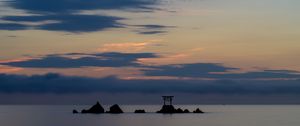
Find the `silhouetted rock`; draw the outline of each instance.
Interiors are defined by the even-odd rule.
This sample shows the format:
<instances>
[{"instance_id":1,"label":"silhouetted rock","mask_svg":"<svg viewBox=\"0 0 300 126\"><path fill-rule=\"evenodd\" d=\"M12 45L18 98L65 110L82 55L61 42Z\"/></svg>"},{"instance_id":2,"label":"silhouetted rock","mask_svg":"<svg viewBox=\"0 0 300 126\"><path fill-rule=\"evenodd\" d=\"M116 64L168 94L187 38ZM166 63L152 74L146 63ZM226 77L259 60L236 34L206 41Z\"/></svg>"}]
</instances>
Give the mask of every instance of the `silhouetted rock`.
<instances>
[{"instance_id":1,"label":"silhouetted rock","mask_svg":"<svg viewBox=\"0 0 300 126\"><path fill-rule=\"evenodd\" d=\"M185 113L189 113L191 112L187 109L186 109L182 112Z\"/></svg>"},{"instance_id":2,"label":"silhouetted rock","mask_svg":"<svg viewBox=\"0 0 300 126\"><path fill-rule=\"evenodd\" d=\"M83 113L88 113L88 111L84 109L80 112Z\"/></svg>"},{"instance_id":3,"label":"silhouetted rock","mask_svg":"<svg viewBox=\"0 0 300 126\"><path fill-rule=\"evenodd\" d=\"M111 106L109 111L106 113L111 113L116 114L123 113L122 109L120 108L118 104L114 104L116 105Z\"/></svg>"},{"instance_id":4,"label":"silhouetted rock","mask_svg":"<svg viewBox=\"0 0 300 126\"><path fill-rule=\"evenodd\" d=\"M203 113L205 112L201 111L198 107L195 111L192 112L195 113Z\"/></svg>"},{"instance_id":5,"label":"silhouetted rock","mask_svg":"<svg viewBox=\"0 0 300 126\"><path fill-rule=\"evenodd\" d=\"M160 109L162 110L157 111L157 113L176 113L176 110L173 105L162 105L164 106Z\"/></svg>"},{"instance_id":6,"label":"silhouetted rock","mask_svg":"<svg viewBox=\"0 0 300 126\"><path fill-rule=\"evenodd\" d=\"M73 115L74 114L80 113L78 111L74 109L73 111Z\"/></svg>"},{"instance_id":7,"label":"silhouetted rock","mask_svg":"<svg viewBox=\"0 0 300 126\"><path fill-rule=\"evenodd\" d=\"M183 113L183 110L180 108L179 107L176 111L176 113Z\"/></svg>"},{"instance_id":8,"label":"silhouetted rock","mask_svg":"<svg viewBox=\"0 0 300 126\"><path fill-rule=\"evenodd\" d=\"M96 104L91 107L91 108L87 110L84 109L80 112L83 113L90 113L97 114L104 113L104 109L100 104L98 101Z\"/></svg>"},{"instance_id":9,"label":"silhouetted rock","mask_svg":"<svg viewBox=\"0 0 300 126\"><path fill-rule=\"evenodd\" d=\"M134 114L135 113L146 113L145 110L135 110Z\"/></svg>"}]
</instances>

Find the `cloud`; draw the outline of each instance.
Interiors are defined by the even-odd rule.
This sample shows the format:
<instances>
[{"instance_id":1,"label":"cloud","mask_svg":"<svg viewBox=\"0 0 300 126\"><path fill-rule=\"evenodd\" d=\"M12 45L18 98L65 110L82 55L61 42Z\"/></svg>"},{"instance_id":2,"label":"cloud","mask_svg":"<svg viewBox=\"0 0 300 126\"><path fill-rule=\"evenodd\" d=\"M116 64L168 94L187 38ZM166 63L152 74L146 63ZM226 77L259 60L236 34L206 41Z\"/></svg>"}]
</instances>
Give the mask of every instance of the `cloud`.
<instances>
[{"instance_id":1,"label":"cloud","mask_svg":"<svg viewBox=\"0 0 300 126\"><path fill-rule=\"evenodd\" d=\"M134 26L143 28L148 29L156 29L169 28L175 28L175 26L169 26L159 25L151 24L153 25L147 24L149 25L134 25Z\"/></svg>"},{"instance_id":2,"label":"cloud","mask_svg":"<svg viewBox=\"0 0 300 126\"><path fill-rule=\"evenodd\" d=\"M141 64L137 63L137 59L142 58L152 58L157 57L157 55L152 53L127 53L109 52L105 52L107 53L86 54L77 54L73 53L67 54L63 54L47 55L43 57L39 58L30 59L26 60L2 62L0 64L5 65L16 67L31 68L70 68L89 67L118 67L133 66L138 67L136 66L141 66ZM75 58L73 57L71 56L75 56Z\"/></svg>"},{"instance_id":3,"label":"cloud","mask_svg":"<svg viewBox=\"0 0 300 126\"><path fill-rule=\"evenodd\" d=\"M148 41L138 42L131 42L119 43L115 43L105 44L99 48L98 47L97 51L104 52L117 52L115 51L122 52L137 52L145 49L152 46L160 46L162 45L158 43L162 41L163 40L146 40Z\"/></svg>"},{"instance_id":4,"label":"cloud","mask_svg":"<svg viewBox=\"0 0 300 126\"><path fill-rule=\"evenodd\" d=\"M119 43L105 44L100 48L97 49L97 51L104 52L121 51L120 52L126 51L125 52L131 51L129 52L135 52L140 51L144 49L151 44L146 42L141 42L135 43L131 42L133 43Z\"/></svg>"},{"instance_id":5,"label":"cloud","mask_svg":"<svg viewBox=\"0 0 300 126\"><path fill-rule=\"evenodd\" d=\"M73 93L77 94L84 93L134 93L151 94L174 93L208 94L238 95L273 95L296 94L300 94L300 80L260 81L255 80L249 81L237 81L227 80L207 81L179 80L124 80L113 77L99 78L73 77L62 76L58 74L53 74L49 73L51 74L30 76L12 75L0 74L0 93L37 93L42 94L47 93L66 94Z\"/></svg>"},{"instance_id":6,"label":"cloud","mask_svg":"<svg viewBox=\"0 0 300 126\"><path fill-rule=\"evenodd\" d=\"M151 67L154 69L147 69L143 70L145 74L145 75L152 76L165 76L186 77L191 77L219 79L274 79L276 78L279 79L285 79L300 78L300 73L296 71L280 70L265 70L253 72L235 73L231 73L232 70L237 71L240 69L238 68L234 68L223 66L222 64L208 63L193 63L189 64L178 64L164 65Z\"/></svg>"},{"instance_id":7,"label":"cloud","mask_svg":"<svg viewBox=\"0 0 300 126\"><path fill-rule=\"evenodd\" d=\"M109 16L85 15L81 15L67 14L66 15L60 14L49 14L51 15L31 16L7 16L2 18L2 20L17 22L34 22L36 23L50 21L50 20L56 22L45 23L41 23L38 25L13 24L10 25L4 24L0 24L0 29L2 25L3 25L2 29L9 30L15 30L34 29L49 30L53 31L57 31L78 32L90 32L95 31L104 30L108 28L119 28L123 27L123 24L122 24L117 21L122 20L122 18Z\"/></svg>"},{"instance_id":8,"label":"cloud","mask_svg":"<svg viewBox=\"0 0 300 126\"><path fill-rule=\"evenodd\" d=\"M178 54L164 55L159 57L153 58L141 58L137 60L142 64L148 64L152 65L154 64L158 65L167 64L173 64L179 62L181 63L185 61L189 58L190 58L190 54L186 53L176 53Z\"/></svg>"},{"instance_id":9,"label":"cloud","mask_svg":"<svg viewBox=\"0 0 300 126\"><path fill-rule=\"evenodd\" d=\"M15 38L19 36L13 35L8 35L7 37L11 38Z\"/></svg>"},{"instance_id":10,"label":"cloud","mask_svg":"<svg viewBox=\"0 0 300 126\"><path fill-rule=\"evenodd\" d=\"M211 76L215 78L220 78L220 79L224 78L233 79L257 79L280 78L284 79L291 78L300 78L300 73L298 72L290 72L286 70L264 70L260 71L252 72L239 73L235 73L219 74L215 74ZM284 72L277 72L279 71L286 71Z\"/></svg>"},{"instance_id":11,"label":"cloud","mask_svg":"<svg viewBox=\"0 0 300 126\"><path fill-rule=\"evenodd\" d=\"M290 74L299 74L300 72L299 71L285 70L263 70L266 72L277 73Z\"/></svg>"},{"instance_id":12,"label":"cloud","mask_svg":"<svg viewBox=\"0 0 300 126\"><path fill-rule=\"evenodd\" d=\"M112 10L118 9L116 10L125 9L151 9L150 5L153 5L158 1L154 0L88 0L90 1L82 0L42 0L44 1L36 0L13 0L8 2L8 6L9 5L17 9L20 9L35 13L70 13L83 10L87 10L106 9L114 9Z\"/></svg>"},{"instance_id":13,"label":"cloud","mask_svg":"<svg viewBox=\"0 0 300 126\"><path fill-rule=\"evenodd\" d=\"M9 23L0 23L0 30L19 30L34 29L54 31L59 31L76 33L87 32L92 32L105 30L111 28L122 28L128 26L119 22L125 18L113 16L108 16L103 14L93 15L88 15L80 13L87 10L134 10L145 11L150 12L156 8L152 6L159 4L159 0L87 0L42 0L11 0L3 2L7 5L15 9L23 10L27 16L5 16L0 19L6 22L11 22ZM154 25L146 25L142 27L145 27L157 29L162 29L163 27L162 25L160 28ZM25 21L29 23L39 23L39 25L35 26L28 24L24 24ZM46 21L56 21L53 23L42 23ZM141 32L141 34L155 34L154 32L150 33L151 32L145 33Z\"/></svg>"},{"instance_id":14,"label":"cloud","mask_svg":"<svg viewBox=\"0 0 300 126\"><path fill-rule=\"evenodd\" d=\"M159 34L166 33L166 31L141 31L137 33L141 34L150 35L155 34Z\"/></svg>"},{"instance_id":15,"label":"cloud","mask_svg":"<svg viewBox=\"0 0 300 126\"><path fill-rule=\"evenodd\" d=\"M0 65L0 73L9 73L18 71L22 70L22 68L12 67Z\"/></svg>"},{"instance_id":16,"label":"cloud","mask_svg":"<svg viewBox=\"0 0 300 126\"><path fill-rule=\"evenodd\" d=\"M105 67L109 67L111 69L120 69L125 67L129 68L134 69L135 73L139 73L126 76L129 78L169 78L202 79L211 79L215 80L222 79L239 80L243 79L247 80L280 79L300 79L300 73L296 71L282 70L267 70L253 71L241 72L239 68L227 67L222 64L218 63L203 63L199 62L193 63L185 63L171 64L159 65L159 61L160 62L164 60L158 60L156 64L150 64L146 62L147 60L165 58L155 53L132 53L110 52L103 52L101 53L77 53L55 54L38 57L27 57L12 60L8 60L0 61L0 65L4 65L0 71L4 71L5 73L23 70L24 73L26 71L30 73L29 69L24 68L31 68L32 72L33 71L41 72L43 70L50 69L45 72L54 72L65 73L67 67L68 69L75 68L81 68L100 69ZM142 48L148 44L144 43L121 43L123 44L109 45L108 46L121 48L125 46L131 47ZM173 56L164 59L173 60L171 59L177 60L183 57L186 57L186 55L171 55ZM61 70L54 70L56 69L63 69ZM73 75L71 74L64 74L67 75Z\"/></svg>"},{"instance_id":17,"label":"cloud","mask_svg":"<svg viewBox=\"0 0 300 126\"><path fill-rule=\"evenodd\" d=\"M191 48L193 49L186 50L179 52L178 52L174 54L173 53L171 54L169 53L168 55L167 53L163 54L162 53L160 57L152 58L141 58L140 57L139 62L143 64L147 64L154 65L154 64L158 65L162 66L160 65L178 64L195 63L199 62L199 59L195 57L195 54L202 53L202 51L205 49L201 48Z\"/></svg>"},{"instance_id":18,"label":"cloud","mask_svg":"<svg viewBox=\"0 0 300 126\"><path fill-rule=\"evenodd\" d=\"M133 25L134 27L138 27L139 29L140 30L135 30L140 34L150 35L153 34L160 34L168 32L165 30L172 28L177 28L174 26L169 26L161 25L149 24L147 25Z\"/></svg>"},{"instance_id":19,"label":"cloud","mask_svg":"<svg viewBox=\"0 0 300 126\"><path fill-rule=\"evenodd\" d=\"M152 67L155 69L151 69L143 70L144 71L146 75L155 76L168 76L187 77L210 77L208 76L212 73L210 72L226 72L230 70L236 70L236 68L231 68L222 66L221 64L207 63L195 63L191 64L181 64L167 65Z\"/></svg>"},{"instance_id":20,"label":"cloud","mask_svg":"<svg viewBox=\"0 0 300 126\"><path fill-rule=\"evenodd\" d=\"M22 24L14 23L0 23L0 30L11 30L9 31L18 30L23 30L28 29L28 26Z\"/></svg>"}]
</instances>

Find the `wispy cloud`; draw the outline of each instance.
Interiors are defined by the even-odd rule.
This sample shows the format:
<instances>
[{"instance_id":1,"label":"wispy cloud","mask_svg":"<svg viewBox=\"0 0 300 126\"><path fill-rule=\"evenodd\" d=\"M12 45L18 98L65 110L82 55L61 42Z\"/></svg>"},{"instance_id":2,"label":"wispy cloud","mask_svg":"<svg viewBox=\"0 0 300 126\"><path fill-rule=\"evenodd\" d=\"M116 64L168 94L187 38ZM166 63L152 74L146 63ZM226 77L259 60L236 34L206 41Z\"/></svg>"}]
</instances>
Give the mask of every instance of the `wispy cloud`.
<instances>
[{"instance_id":1,"label":"wispy cloud","mask_svg":"<svg viewBox=\"0 0 300 126\"><path fill-rule=\"evenodd\" d=\"M160 43L164 40L154 39L152 40L148 40L141 42L131 42L119 43L115 43L105 44L101 47L97 49L97 51L104 52L138 52L143 50L149 47L157 46L161 46L162 44Z\"/></svg>"},{"instance_id":2,"label":"wispy cloud","mask_svg":"<svg viewBox=\"0 0 300 126\"><path fill-rule=\"evenodd\" d=\"M176 28L177 27L173 26L159 25L155 24L150 24L146 25L131 25L138 28L139 29L135 30L137 33L147 35L159 34L166 33L168 29L172 28Z\"/></svg>"},{"instance_id":3,"label":"wispy cloud","mask_svg":"<svg viewBox=\"0 0 300 126\"><path fill-rule=\"evenodd\" d=\"M195 54L199 53L203 53L201 52L205 49L201 48L193 48L191 49L182 51L174 54L175 53L172 53L160 54L160 57L148 58L142 58L138 59L138 63L139 61L141 64L158 65L171 64L175 64L188 63L185 61L191 62L187 60L191 59Z\"/></svg>"},{"instance_id":4,"label":"wispy cloud","mask_svg":"<svg viewBox=\"0 0 300 126\"><path fill-rule=\"evenodd\" d=\"M0 73L9 73L18 72L19 71L23 69L19 67L9 67L11 66L0 65Z\"/></svg>"},{"instance_id":5,"label":"wispy cloud","mask_svg":"<svg viewBox=\"0 0 300 126\"><path fill-rule=\"evenodd\" d=\"M0 64L3 63L1 64L5 63L16 62L28 61L29 60L36 59L32 57L22 57L20 58L13 59L5 60L0 60Z\"/></svg>"}]
</instances>

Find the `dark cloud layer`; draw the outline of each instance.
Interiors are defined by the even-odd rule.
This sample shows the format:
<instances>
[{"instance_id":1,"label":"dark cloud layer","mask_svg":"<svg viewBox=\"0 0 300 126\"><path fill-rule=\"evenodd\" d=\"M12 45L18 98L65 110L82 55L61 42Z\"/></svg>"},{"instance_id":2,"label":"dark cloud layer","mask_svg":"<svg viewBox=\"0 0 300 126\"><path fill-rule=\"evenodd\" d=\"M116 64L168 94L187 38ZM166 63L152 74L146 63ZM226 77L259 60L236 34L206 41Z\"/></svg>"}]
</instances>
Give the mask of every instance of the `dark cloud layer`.
<instances>
[{"instance_id":1,"label":"dark cloud layer","mask_svg":"<svg viewBox=\"0 0 300 126\"><path fill-rule=\"evenodd\" d=\"M191 64L185 64L165 65L161 66L153 67L155 69L146 69L142 71L145 72L145 75L152 76L165 76L186 77L199 77L204 78L225 79L261 79L280 78L300 78L300 76L299 72L295 71L281 70L265 70L254 72L234 73L230 73L231 70L239 70L239 68L234 68L223 66L222 64L208 63L195 63Z\"/></svg>"},{"instance_id":2,"label":"dark cloud layer","mask_svg":"<svg viewBox=\"0 0 300 126\"><path fill-rule=\"evenodd\" d=\"M108 53L88 54L83 54L86 55L79 58L72 58L68 57L69 56L75 55L79 55L77 54L66 54L68 55L66 56L60 55L48 55L39 59L33 59L25 61L2 63L4 65L15 66L15 67L36 68L70 68L87 67L91 67L95 66L100 67L123 67L130 66L135 67L140 66L142 65L136 62L140 58L153 58L158 57L158 56L152 53L123 53L112 52Z\"/></svg>"},{"instance_id":3,"label":"dark cloud layer","mask_svg":"<svg viewBox=\"0 0 300 126\"><path fill-rule=\"evenodd\" d=\"M29 14L34 14L36 15L20 16L5 16L0 19L5 21L9 21L13 23L0 23L0 30L17 30L36 29L54 31L75 32L73 33L88 32L101 31L110 28L119 28L126 27L126 25L119 22L125 18L103 15L86 15L80 14L81 11L88 10L128 10L132 9L137 11L137 10L145 12L145 11L149 12L156 8L150 6L156 5L159 3L158 0L87 0L24 0L13 0L4 2L9 6L14 8L23 10ZM167 31L161 31L168 26L156 25L146 25L143 27L147 27L146 31L141 31L137 33L144 34L156 34L161 33ZM42 23L41 24L34 26L27 24L22 24L23 21L34 23ZM45 21L56 21L53 23L43 23ZM154 31L149 31L149 29L157 29Z\"/></svg>"},{"instance_id":4,"label":"dark cloud layer","mask_svg":"<svg viewBox=\"0 0 300 126\"><path fill-rule=\"evenodd\" d=\"M299 73L289 72L284 72L284 73L273 71L275 70L270 71L266 70L262 70L264 71L252 72L241 73L229 74L215 74L211 77L222 79L222 78L233 79L256 79L263 78L261 79L266 78L300 78L300 74Z\"/></svg>"},{"instance_id":5,"label":"dark cloud layer","mask_svg":"<svg viewBox=\"0 0 300 126\"><path fill-rule=\"evenodd\" d=\"M211 72L226 72L230 70L236 70L236 68L231 68L220 65L222 64L208 63L194 63L192 64L180 64L170 65L166 65L155 67L154 68L156 69L150 69L144 70L144 71L146 75L155 76L168 76L187 77L209 77L211 74Z\"/></svg>"},{"instance_id":6,"label":"dark cloud layer","mask_svg":"<svg viewBox=\"0 0 300 126\"><path fill-rule=\"evenodd\" d=\"M148 6L155 4L157 0L13 0L9 2L9 5L15 8L24 10L36 13L70 13L82 10L86 10L107 9L152 9Z\"/></svg>"},{"instance_id":7,"label":"dark cloud layer","mask_svg":"<svg viewBox=\"0 0 300 126\"><path fill-rule=\"evenodd\" d=\"M12 75L0 74L0 93L42 93L40 94L48 93L63 94L76 93L133 93L152 94L175 93L207 94L235 95L269 95L300 94L300 80L259 81L255 80L249 81L240 81L224 80L210 81L188 80L122 80L114 77L100 78L100 79L80 77L70 77L62 76L58 74L52 74L40 75L28 76Z\"/></svg>"},{"instance_id":8,"label":"dark cloud layer","mask_svg":"<svg viewBox=\"0 0 300 126\"><path fill-rule=\"evenodd\" d=\"M35 29L50 30L59 31L64 31L79 32L86 31L84 32L103 30L109 28L119 28L123 27L123 24L117 22L120 20L122 20L122 18L109 16L105 16L85 15L81 15L65 14L67 15L59 14L53 14L53 15L31 16L7 16L2 18L2 19L7 21L24 22L36 22L34 23L49 21L56 21L53 23L49 23L36 25L32 26L32 25L10 24L2 24L2 29L10 30L14 30ZM0 23L0 27L1 29L1 25Z\"/></svg>"},{"instance_id":9,"label":"dark cloud layer","mask_svg":"<svg viewBox=\"0 0 300 126\"><path fill-rule=\"evenodd\" d=\"M69 68L92 67L136 67L141 68L141 71L147 76L158 76L185 77L200 78L223 79L280 79L294 79L300 78L300 73L296 71L280 70L263 70L254 72L232 73L229 71L236 70L240 70L237 68L227 67L221 64L215 63L201 63L179 64L175 64L156 66L151 66L143 64L140 62L138 62L138 59L143 58L160 58L159 54L151 53L131 53L109 52L104 53L88 54L81 53L77 53L59 54L48 55L35 59L30 59L23 61L16 61L1 63L0 64L14 67L33 68ZM75 56L78 58L71 58Z\"/></svg>"},{"instance_id":10,"label":"dark cloud layer","mask_svg":"<svg viewBox=\"0 0 300 126\"><path fill-rule=\"evenodd\" d=\"M53 54L42 57L38 59L31 59L24 61L15 61L0 64L11 66L27 68L38 68L42 70L44 68L76 68L93 66L100 67L134 67L138 68L143 72L145 76L150 76L165 77L163 76L179 77L175 79L152 79L130 80L120 79L114 76L102 78L76 77L72 76L66 76L51 73L43 75L34 75L30 76L6 74L0 74L0 97L13 100L5 100L1 103L45 103L49 104L58 103L74 103L73 101L79 101L75 103L85 103L96 100L100 97L109 100L114 99L112 103L119 100L121 96L124 103L132 103L131 101L138 103L159 103L157 102L144 101L144 97L148 97L159 101L160 95L169 94L175 95L179 103L245 103L260 103L293 104L300 103L297 96L300 96L300 77L299 72L295 71L281 70L264 70L256 72L234 73L227 73L232 70L240 70L237 68L227 67L222 64L214 63L202 63L176 64L156 66L145 65L138 62L138 58L158 58L162 57L154 53L127 53L111 52L109 53L95 53L97 54L81 53ZM44 97L52 99L51 101L43 101ZM200 78L212 78L210 80L198 79ZM60 97L69 96L68 100ZM191 79L181 79L181 77L188 77ZM188 101L184 96L191 98ZM195 102L194 99L203 99ZM117 93L119 97L115 98ZM55 96L48 96L49 94Z\"/></svg>"},{"instance_id":11,"label":"dark cloud layer","mask_svg":"<svg viewBox=\"0 0 300 126\"><path fill-rule=\"evenodd\" d=\"M24 30L29 28L25 25L20 24L16 23L0 23L0 31L1 29L4 30Z\"/></svg>"}]
</instances>

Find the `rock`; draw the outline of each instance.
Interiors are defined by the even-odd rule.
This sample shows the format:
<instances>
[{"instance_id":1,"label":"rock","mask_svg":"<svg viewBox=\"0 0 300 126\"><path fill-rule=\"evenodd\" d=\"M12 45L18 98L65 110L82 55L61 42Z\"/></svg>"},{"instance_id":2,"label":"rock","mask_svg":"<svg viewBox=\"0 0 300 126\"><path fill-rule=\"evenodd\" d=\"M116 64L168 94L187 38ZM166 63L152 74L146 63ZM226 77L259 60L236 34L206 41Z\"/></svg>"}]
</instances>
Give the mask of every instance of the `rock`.
<instances>
[{"instance_id":1,"label":"rock","mask_svg":"<svg viewBox=\"0 0 300 126\"><path fill-rule=\"evenodd\" d=\"M114 104L116 105L111 106L109 111L106 113L111 113L116 114L123 113L122 109L120 108L118 104Z\"/></svg>"},{"instance_id":2,"label":"rock","mask_svg":"<svg viewBox=\"0 0 300 126\"><path fill-rule=\"evenodd\" d=\"M73 115L74 114L80 113L78 111L74 109L73 111Z\"/></svg>"},{"instance_id":3,"label":"rock","mask_svg":"<svg viewBox=\"0 0 300 126\"><path fill-rule=\"evenodd\" d=\"M81 113L85 114L83 113L88 113L88 110L83 109L81 112Z\"/></svg>"},{"instance_id":4,"label":"rock","mask_svg":"<svg viewBox=\"0 0 300 126\"><path fill-rule=\"evenodd\" d=\"M191 112L187 109L186 109L182 112L185 113L189 113Z\"/></svg>"},{"instance_id":5,"label":"rock","mask_svg":"<svg viewBox=\"0 0 300 126\"><path fill-rule=\"evenodd\" d=\"M176 111L176 113L183 113L183 110L180 108L179 107Z\"/></svg>"},{"instance_id":6,"label":"rock","mask_svg":"<svg viewBox=\"0 0 300 126\"><path fill-rule=\"evenodd\" d=\"M195 113L203 113L205 112L201 111L198 107L195 111L192 112Z\"/></svg>"},{"instance_id":7,"label":"rock","mask_svg":"<svg viewBox=\"0 0 300 126\"><path fill-rule=\"evenodd\" d=\"M135 110L134 114L135 113L146 113L145 110Z\"/></svg>"},{"instance_id":8,"label":"rock","mask_svg":"<svg viewBox=\"0 0 300 126\"><path fill-rule=\"evenodd\" d=\"M160 109L162 110L157 111L157 113L176 113L176 110L173 105L162 105L164 106Z\"/></svg>"},{"instance_id":9,"label":"rock","mask_svg":"<svg viewBox=\"0 0 300 126\"><path fill-rule=\"evenodd\" d=\"M98 101L96 104L91 107L91 108L87 110L84 109L80 112L83 113L90 113L97 114L104 113L104 109L100 104Z\"/></svg>"}]
</instances>

